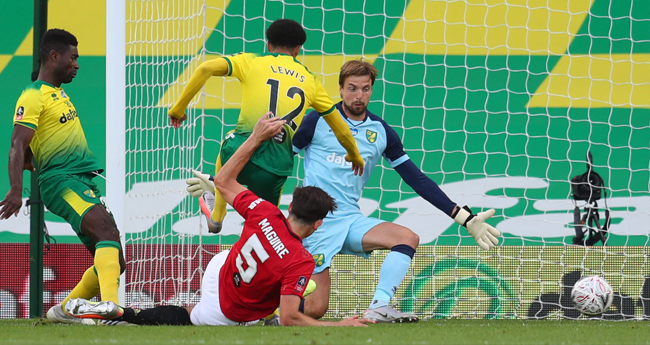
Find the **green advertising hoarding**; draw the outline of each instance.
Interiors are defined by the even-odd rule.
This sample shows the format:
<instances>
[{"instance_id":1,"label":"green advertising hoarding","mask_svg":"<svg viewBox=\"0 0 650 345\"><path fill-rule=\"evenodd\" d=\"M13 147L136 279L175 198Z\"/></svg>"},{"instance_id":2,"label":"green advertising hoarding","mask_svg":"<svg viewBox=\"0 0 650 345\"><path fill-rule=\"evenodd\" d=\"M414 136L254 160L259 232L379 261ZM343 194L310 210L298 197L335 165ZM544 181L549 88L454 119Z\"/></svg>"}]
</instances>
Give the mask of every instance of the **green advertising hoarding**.
<instances>
[{"instance_id":1,"label":"green advertising hoarding","mask_svg":"<svg viewBox=\"0 0 650 345\"><path fill-rule=\"evenodd\" d=\"M402 311L415 313L425 318L523 318L535 319L548 318L578 318L581 314L571 305L570 294L571 288L581 276L600 275L612 285L615 295L612 306L603 317L607 319L640 319L650 317L650 251L644 247L627 247L589 248L573 246L503 246L493 251L483 252L474 246L420 246L412 263L410 270L393 300ZM338 317L354 314L364 310L370 303L377 283L380 266L387 252L374 252L369 261L346 255L340 255L334 259L331 271L333 293L331 297L329 315Z\"/></svg>"}]
</instances>

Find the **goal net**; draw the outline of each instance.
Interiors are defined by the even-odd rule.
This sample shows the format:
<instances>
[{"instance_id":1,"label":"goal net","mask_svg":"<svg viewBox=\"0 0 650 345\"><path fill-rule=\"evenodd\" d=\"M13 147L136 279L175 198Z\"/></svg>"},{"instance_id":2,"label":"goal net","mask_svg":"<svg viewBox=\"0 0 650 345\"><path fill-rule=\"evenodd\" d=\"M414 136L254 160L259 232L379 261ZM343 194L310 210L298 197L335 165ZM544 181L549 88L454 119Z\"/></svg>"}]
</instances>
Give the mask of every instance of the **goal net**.
<instances>
[{"instance_id":1,"label":"goal net","mask_svg":"<svg viewBox=\"0 0 650 345\"><path fill-rule=\"evenodd\" d=\"M293 18L305 27L308 37L298 60L320 79L332 98L338 101L338 71L344 61L361 58L371 62L380 70L368 109L384 118L399 134L412 161L459 205L469 205L475 211L496 208L496 215L488 221L504 233L498 248L483 253L464 229L412 191L385 162L374 171L359 203L363 214L406 226L419 235L421 243L407 276L394 297L398 309L429 318L578 318L568 294L581 275L602 275L615 289L614 305L602 318L631 319L650 318L650 166L650 8L645 0L520 0L378 1L178 0L158 1L128 0L126 24L126 217L126 304L142 307L163 304L190 304L199 300L201 275L211 256L237 241L243 219L230 208L221 235L209 234L196 201L186 194L184 181L194 169L213 174L221 139L235 125L241 103L241 87L235 78L212 77L187 110L188 119L177 131L169 126L166 113L200 62L231 53L265 51L265 29L277 18ZM341 317L362 312L371 300L386 251L376 251L369 260L339 255L332 266L332 292L328 317ZM587 172L587 153L593 154L592 169L603 178L604 188L596 206L573 198L571 178ZM610 224L605 240L590 246L574 242L576 227L589 210L598 213L602 228L607 210ZM285 187L281 208L286 211L292 191L304 175L301 157L296 158L296 171ZM597 224L586 219L584 240L598 239Z\"/></svg>"}]
</instances>

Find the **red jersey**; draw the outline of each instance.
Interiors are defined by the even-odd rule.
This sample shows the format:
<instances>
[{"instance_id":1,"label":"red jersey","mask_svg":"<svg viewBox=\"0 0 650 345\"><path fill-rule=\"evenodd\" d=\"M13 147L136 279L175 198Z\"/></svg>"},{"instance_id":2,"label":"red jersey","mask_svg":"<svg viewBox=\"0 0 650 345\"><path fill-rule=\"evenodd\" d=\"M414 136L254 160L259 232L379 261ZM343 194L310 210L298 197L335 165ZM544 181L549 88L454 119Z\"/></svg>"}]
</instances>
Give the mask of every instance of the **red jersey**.
<instances>
[{"instance_id":1,"label":"red jersey","mask_svg":"<svg viewBox=\"0 0 650 345\"><path fill-rule=\"evenodd\" d=\"M280 210L274 205L257 196L248 189L235 196L233 207L245 220L244 226L240 239L234 244L221 269L219 279L219 298L222 312L228 319L238 322L246 322L260 319L272 313L279 305L281 295L296 295L302 297L315 265L313 258L303 246L301 239L292 232L286 219Z\"/></svg>"}]
</instances>

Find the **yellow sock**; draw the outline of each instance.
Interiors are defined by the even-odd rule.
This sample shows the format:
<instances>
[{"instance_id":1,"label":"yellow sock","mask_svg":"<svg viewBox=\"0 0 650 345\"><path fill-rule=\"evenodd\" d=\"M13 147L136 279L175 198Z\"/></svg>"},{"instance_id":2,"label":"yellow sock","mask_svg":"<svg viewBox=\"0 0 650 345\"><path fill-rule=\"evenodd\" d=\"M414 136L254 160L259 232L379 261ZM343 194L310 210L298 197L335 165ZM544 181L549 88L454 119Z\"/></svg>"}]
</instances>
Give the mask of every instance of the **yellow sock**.
<instances>
[{"instance_id":1,"label":"yellow sock","mask_svg":"<svg viewBox=\"0 0 650 345\"><path fill-rule=\"evenodd\" d=\"M227 212L226 211L226 206L227 204L223 197L221 196L219 192L215 190L215 203L214 208L212 214L212 220L216 222L223 222Z\"/></svg>"},{"instance_id":2,"label":"yellow sock","mask_svg":"<svg viewBox=\"0 0 650 345\"><path fill-rule=\"evenodd\" d=\"M215 203L214 208L212 214L212 220L216 222L223 222L226 215L226 207L227 203L216 189L214 190L215 197ZM222 166L221 160L219 155L216 162L215 167L215 176L221 168Z\"/></svg>"},{"instance_id":3,"label":"yellow sock","mask_svg":"<svg viewBox=\"0 0 650 345\"><path fill-rule=\"evenodd\" d=\"M279 316L279 308L277 308L273 313L265 317L265 320L269 320L275 316Z\"/></svg>"},{"instance_id":4,"label":"yellow sock","mask_svg":"<svg viewBox=\"0 0 650 345\"><path fill-rule=\"evenodd\" d=\"M96 296L100 291L99 280L94 266L90 266L84 273L81 279L75 287L63 301L61 304L63 308L69 299L78 298L90 299Z\"/></svg>"},{"instance_id":5,"label":"yellow sock","mask_svg":"<svg viewBox=\"0 0 650 345\"><path fill-rule=\"evenodd\" d=\"M120 246L119 243L112 241L102 241L97 243L94 261L100 288L102 301L112 301L119 305L118 296L118 292L120 273L119 250Z\"/></svg>"}]
</instances>

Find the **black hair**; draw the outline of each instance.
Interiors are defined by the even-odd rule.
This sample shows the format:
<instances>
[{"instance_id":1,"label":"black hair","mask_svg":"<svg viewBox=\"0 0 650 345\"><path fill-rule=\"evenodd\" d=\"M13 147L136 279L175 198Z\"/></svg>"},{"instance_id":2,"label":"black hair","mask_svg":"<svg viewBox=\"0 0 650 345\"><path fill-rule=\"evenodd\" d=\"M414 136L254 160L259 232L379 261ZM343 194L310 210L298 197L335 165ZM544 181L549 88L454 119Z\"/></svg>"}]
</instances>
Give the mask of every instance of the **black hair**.
<instances>
[{"instance_id":1,"label":"black hair","mask_svg":"<svg viewBox=\"0 0 650 345\"><path fill-rule=\"evenodd\" d=\"M266 36L268 41L272 46L292 49L302 45L306 42L306 33L302 25L295 21L290 19L278 19L271 24L266 31Z\"/></svg>"},{"instance_id":2,"label":"black hair","mask_svg":"<svg viewBox=\"0 0 650 345\"><path fill-rule=\"evenodd\" d=\"M305 224L312 224L326 217L329 212L334 212L337 207L336 203L330 195L319 187L311 186L307 186L305 187L298 187L294 190L293 195L292 207L291 214L297 219Z\"/></svg>"},{"instance_id":3,"label":"black hair","mask_svg":"<svg viewBox=\"0 0 650 345\"><path fill-rule=\"evenodd\" d=\"M40 47L40 59L42 64L49 59L49 53L53 50L61 54L65 53L69 48L71 46L77 46L78 42L75 36L67 31L60 29L50 29L46 31L41 40Z\"/></svg>"}]
</instances>

